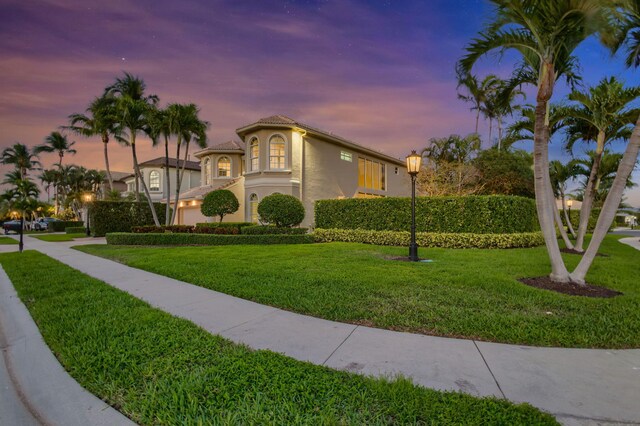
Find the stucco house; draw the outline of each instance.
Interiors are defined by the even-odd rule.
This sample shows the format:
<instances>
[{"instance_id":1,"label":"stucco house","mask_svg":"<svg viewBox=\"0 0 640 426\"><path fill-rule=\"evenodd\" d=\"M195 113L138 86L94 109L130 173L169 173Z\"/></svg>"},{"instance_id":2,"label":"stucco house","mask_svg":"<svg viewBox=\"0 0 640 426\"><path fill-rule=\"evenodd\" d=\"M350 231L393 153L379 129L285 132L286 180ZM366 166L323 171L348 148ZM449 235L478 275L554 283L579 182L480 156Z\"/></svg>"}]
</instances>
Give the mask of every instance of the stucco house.
<instances>
[{"instance_id":1,"label":"stucco house","mask_svg":"<svg viewBox=\"0 0 640 426\"><path fill-rule=\"evenodd\" d=\"M240 141L232 140L206 148L193 154L200 160L200 185L181 194L177 218L179 224L194 224L198 222L211 222L217 219L204 217L199 210L204 195L216 189L227 189L233 192L239 200L240 208L235 214L223 217L225 222L239 221L258 222L257 206L261 199L273 193L289 194L299 198L305 207L306 215L302 225L309 226L314 223L314 201L322 199L365 197L410 196L410 181L404 161L363 146L326 131L299 122L283 115L274 115L239 128L235 131Z\"/></svg>"},{"instance_id":2,"label":"stucco house","mask_svg":"<svg viewBox=\"0 0 640 426\"><path fill-rule=\"evenodd\" d=\"M158 202L167 198L167 189L165 171L165 157L160 157L140 163L139 167L150 194L150 198L154 201ZM181 186L181 192L187 191L192 188L197 187L201 185L201 171L199 162L186 160L185 169L183 180ZM178 167L176 158L169 158L170 187L171 195L175 194L175 189L176 175ZM135 178L134 174L130 174L123 179L126 184L126 190L125 194L135 192ZM178 166L182 167L182 160ZM139 192L143 192L142 186Z\"/></svg>"}]
</instances>

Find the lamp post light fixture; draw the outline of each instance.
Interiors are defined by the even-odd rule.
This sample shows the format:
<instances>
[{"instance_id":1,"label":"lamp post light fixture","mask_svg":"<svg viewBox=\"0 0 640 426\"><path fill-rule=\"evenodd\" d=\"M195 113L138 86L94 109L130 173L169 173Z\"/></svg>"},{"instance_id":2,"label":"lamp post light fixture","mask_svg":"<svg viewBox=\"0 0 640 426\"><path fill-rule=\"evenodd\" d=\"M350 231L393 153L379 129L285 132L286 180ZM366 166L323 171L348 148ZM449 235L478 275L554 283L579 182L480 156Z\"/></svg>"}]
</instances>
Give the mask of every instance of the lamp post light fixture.
<instances>
[{"instance_id":1,"label":"lamp post light fixture","mask_svg":"<svg viewBox=\"0 0 640 426\"><path fill-rule=\"evenodd\" d=\"M406 157L407 170L411 178L412 193L411 198L411 240L409 248L409 261L418 261L418 246L416 242L415 198L416 198L415 194L416 178L420 170L422 158L414 149L411 154Z\"/></svg>"},{"instance_id":2,"label":"lamp post light fixture","mask_svg":"<svg viewBox=\"0 0 640 426\"><path fill-rule=\"evenodd\" d=\"M567 202L568 212L569 218L571 218L571 208L573 204L573 200L571 199L570 198Z\"/></svg>"},{"instance_id":3,"label":"lamp post light fixture","mask_svg":"<svg viewBox=\"0 0 640 426\"><path fill-rule=\"evenodd\" d=\"M93 199L93 194L89 193L83 194L83 198L85 202L85 209L86 215L85 213L86 225L86 236L89 237L90 235L89 213L89 204Z\"/></svg>"}]
</instances>

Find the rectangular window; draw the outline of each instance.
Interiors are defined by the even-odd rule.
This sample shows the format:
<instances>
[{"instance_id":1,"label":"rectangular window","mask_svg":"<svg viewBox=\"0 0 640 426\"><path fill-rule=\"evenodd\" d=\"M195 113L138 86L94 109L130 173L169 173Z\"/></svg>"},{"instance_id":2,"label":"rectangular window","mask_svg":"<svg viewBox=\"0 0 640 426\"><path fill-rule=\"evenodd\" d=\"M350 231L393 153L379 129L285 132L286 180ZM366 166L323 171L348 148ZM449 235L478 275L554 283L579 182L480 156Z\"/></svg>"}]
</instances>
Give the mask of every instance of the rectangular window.
<instances>
[{"instance_id":1,"label":"rectangular window","mask_svg":"<svg viewBox=\"0 0 640 426\"><path fill-rule=\"evenodd\" d=\"M341 151L340 156L341 160L345 161L352 162L352 154L348 152L344 151Z\"/></svg>"},{"instance_id":2,"label":"rectangular window","mask_svg":"<svg viewBox=\"0 0 640 426\"><path fill-rule=\"evenodd\" d=\"M358 185L363 188L377 190L386 190L386 168L385 164L375 161L358 157Z\"/></svg>"}]
</instances>

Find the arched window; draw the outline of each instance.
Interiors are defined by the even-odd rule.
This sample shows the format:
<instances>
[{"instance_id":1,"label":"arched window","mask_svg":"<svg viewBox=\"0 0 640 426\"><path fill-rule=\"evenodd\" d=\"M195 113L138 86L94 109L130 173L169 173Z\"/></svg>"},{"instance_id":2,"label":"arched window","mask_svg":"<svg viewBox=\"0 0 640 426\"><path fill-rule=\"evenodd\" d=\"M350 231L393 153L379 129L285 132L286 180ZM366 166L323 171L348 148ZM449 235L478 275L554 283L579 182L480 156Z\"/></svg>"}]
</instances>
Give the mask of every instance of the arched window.
<instances>
[{"instance_id":1,"label":"arched window","mask_svg":"<svg viewBox=\"0 0 640 426\"><path fill-rule=\"evenodd\" d=\"M149 177L149 190L152 191L160 191L160 173L157 171L151 171Z\"/></svg>"},{"instance_id":2,"label":"arched window","mask_svg":"<svg viewBox=\"0 0 640 426\"><path fill-rule=\"evenodd\" d=\"M229 158L229 157L224 156L226 157L220 157L217 164L218 173L217 176L220 177L230 177L231 175L231 162Z\"/></svg>"},{"instance_id":3,"label":"arched window","mask_svg":"<svg viewBox=\"0 0 640 426\"><path fill-rule=\"evenodd\" d=\"M259 170L259 142L257 138L252 138L250 142L250 171L255 171Z\"/></svg>"},{"instance_id":4,"label":"arched window","mask_svg":"<svg viewBox=\"0 0 640 426\"><path fill-rule=\"evenodd\" d=\"M258 221L258 203L259 205L258 196L255 194L251 194L249 200L250 200L249 204L250 206L251 222L253 223L257 223Z\"/></svg>"},{"instance_id":5,"label":"arched window","mask_svg":"<svg viewBox=\"0 0 640 426\"><path fill-rule=\"evenodd\" d=\"M207 185L211 185L211 162L209 158L205 158L203 165L204 177L204 184Z\"/></svg>"},{"instance_id":6,"label":"arched window","mask_svg":"<svg viewBox=\"0 0 640 426\"><path fill-rule=\"evenodd\" d=\"M270 138L269 144L270 166L270 170L285 169L285 140L280 135L276 135Z\"/></svg>"}]
</instances>

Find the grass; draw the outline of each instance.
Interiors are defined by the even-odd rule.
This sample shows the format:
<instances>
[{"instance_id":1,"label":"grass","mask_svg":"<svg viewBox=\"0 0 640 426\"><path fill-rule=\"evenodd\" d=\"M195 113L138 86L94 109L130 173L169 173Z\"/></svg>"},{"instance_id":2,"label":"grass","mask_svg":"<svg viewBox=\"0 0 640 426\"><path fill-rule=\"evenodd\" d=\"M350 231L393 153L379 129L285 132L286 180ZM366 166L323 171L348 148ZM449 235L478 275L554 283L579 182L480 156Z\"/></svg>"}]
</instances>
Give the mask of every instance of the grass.
<instances>
[{"instance_id":1,"label":"grass","mask_svg":"<svg viewBox=\"0 0 640 426\"><path fill-rule=\"evenodd\" d=\"M78 238L85 238L87 237L85 233L79 233L75 234L47 234L33 237L42 241L49 242L68 242Z\"/></svg>"},{"instance_id":2,"label":"grass","mask_svg":"<svg viewBox=\"0 0 640 426\"><path fill-rule=\"evenodd\" d=\"M188 321L173 317L129 295L68 267L38 252L27 251L22 254L0 254L0 261L39 327L46 342L69 372L83 386L140 424L391 424L556 424L553 418L526 404L517 405L493 398L481 399L458 393L444 393L415 386L405 379L391 381L364 377L302 362L267 351L254 351L208 333Z\"/></svg>"},{"instance_id":3,"label":"grass","mask_svg":"<svg viewBox=\"0 0 640 426\"><path fill-rule=\"evenodd\" d=\"M433 263L416 263L385 260L390 256L406 255L407 249L345 243L337 243L294 246L175 247L171 248L112 246L82 246L78 250L116 260L132 266L261 303L326 319L418 333L539 346L612 348L640 348L640 252L616 241L619 237L607 236L600 250L611 257L597 257L587 278L589 282L621 291L625 294L608 300L564 295L523 285L516 278L541 276L550 273L549 261L544 248L500 250L464 249L420 249L421 256L433 259ZM565 259L569 267L574 267L581 257L567 253Z\"/></svg>"},{"instance_id":4,"label":"grass","mask_svg":"<svg viewBox=\"0 0 640 426\"><path fill-rule=\"evenodd\" d=\"M0 245L11 245L18 244L18 241L10 237L2 236L0 236Z\"/></svg>"}]
</instances>

